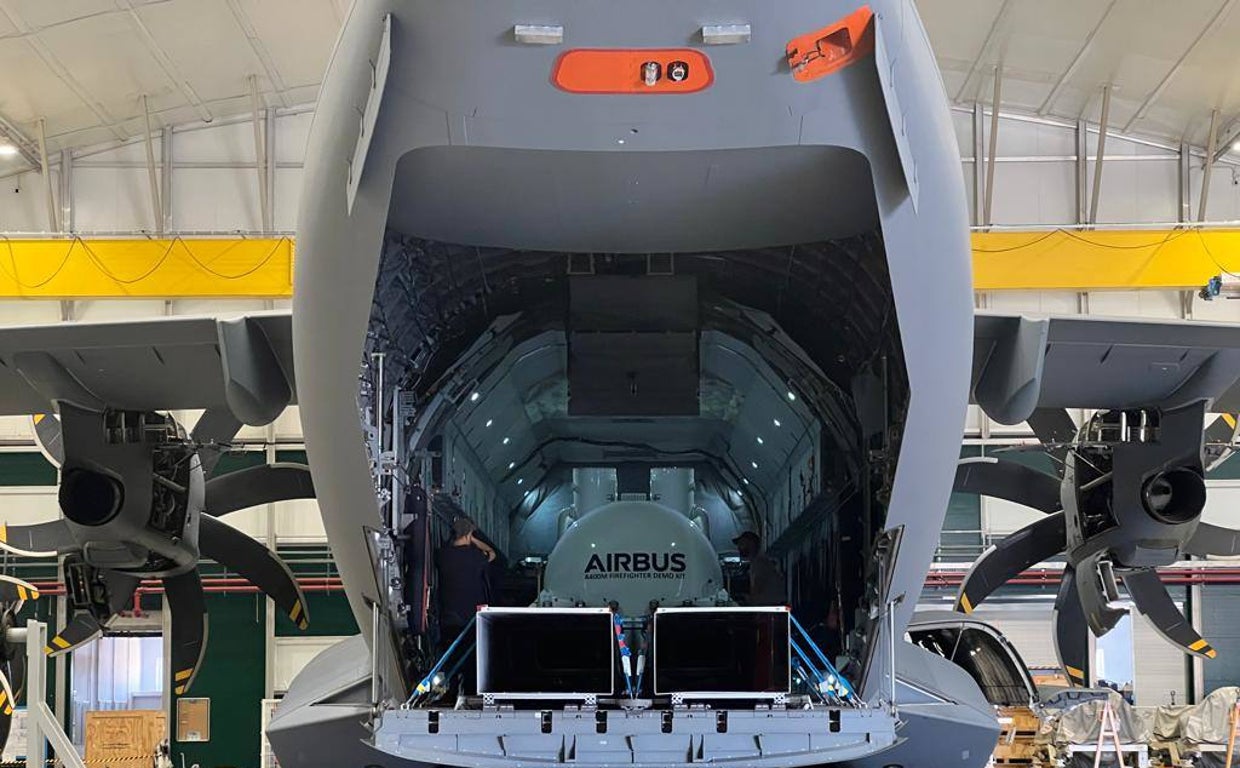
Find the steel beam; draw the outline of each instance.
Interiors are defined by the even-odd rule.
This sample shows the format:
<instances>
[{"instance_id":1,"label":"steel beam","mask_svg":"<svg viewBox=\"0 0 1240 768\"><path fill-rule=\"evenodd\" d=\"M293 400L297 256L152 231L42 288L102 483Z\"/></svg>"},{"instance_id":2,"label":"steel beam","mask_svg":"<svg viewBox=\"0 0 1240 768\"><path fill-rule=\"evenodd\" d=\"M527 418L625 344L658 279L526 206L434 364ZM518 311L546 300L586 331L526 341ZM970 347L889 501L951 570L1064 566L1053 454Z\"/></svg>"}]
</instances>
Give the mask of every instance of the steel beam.
<instances>
[{"instance_id":1,"label":"steel beam","mask_svg":"<svg viewBox=\"0 0 1240 768\"><path fill-rule=\"evenodd\" d=\"M281 107L289 107L286 92L287 88L276 66L274 61L246 12L238 0L224 0L234 18L246 37L252 51L262 67L267 80L271 83L276 98Z\"/></svg>"},{"instance_id":2,"label":"steel beam","mask_svg":"<svg viewBox=\"0 0 1240 768\"><path fill-rule=\"evenodd\" d=\"M67 148L61 150L59 168L59 223L61 232L72 232L76 231L75 212L75 204L73 190L73 185L75 162L73 151Z\"/></svg>"},{"instance_id":3,"label":"steel beam","mask_svg":"<svg viewBox=\"0 0 1240 768\"><path fill-rule=\"evenodd\" d=\"M59 78L94 115L99 121L101 126L108 129L119 139L124 140L127 136L123 129L100 102L72 75L56 55L39 37L36 30L18 12L15 0L0 0L0 17L5 17L48 69Z\"/></svg>"},{"instance_id":4,"label":"steel beam","mask_svg":"<svg viewBox=\"0 0 1240 768\"><path fill-rule=\"evenodd\" d=\"M1095 40L1102 27L1119 0L1110 0L1098 21L1088 35L1071 62L1061 75L1046 98L1037 110L1037 114L1044 115L1048 113L1067 83L1073 76L1088 53L1092 48Z\"/></svg>"},{"instance_id":5,"label":"steel beam","mask_svg":"<svg viewBox=\"0 0 1240 768\"><path fill-rule=\"evenodd\" d=\"M158 234L162 235L164 230L164 211L161 199L161 189L156 166L147 94L142 94L141 99L144 117L144 140L153 229Z\"/></svg>"},{"instance_id":6,"label":"steel beam","mask_svg":"<svg viewBox=\"0 0 1240 768\"><path fill-rule=\"evenodd\" d=\"M159 44L135 8L131 0L116 0L117 5L126 12L132 24L142 39L148 51L154 59L167 79L194 108L203 122L210 122L215 118L187 79L181 73L175 64ZM144 111L146 111L145 96L144 98Z\"/></svg>"},{"instance_id":7,"label":"steel beam","mask_svg":"<svg viewBox=\"0 0 1240 768\"><path fill-rule=\"evenodd\" d=\"M268 233L274 231L274 225L276 201L276 143L277 139L276 114L274 109L269 108L265 110L264 149L264 181L267 191L268 208L267 217L263 224L263 231Z\"/></svg>"},{"instance_id":8,"label":"steel beam","mask_svg":"<svg viewBox=\"0 0 1240 768\"><path fill-rule=\"evenodd\" d=\"M972 211L973 225L978 226L983 225L983 200L985 193L985 123L983 106L979 101L973 104L972 123L973 164L972 183L973 188Z\"/></svg>"},{"instance_id":9,"label":"steel beam","mask_svg":"<svg viewBox=\"0 0 1240 768\"><path fill-rule=\"evenodd\" d=\"M995 166L997 154L997 148L1002 82L1002 70L1001 66L995 66L993 76L994 82L991 111L989 146L986 169L986 180L983 213L983 226L989 226L993 224L992 211Z\"/></svg>"},{"instance_id":10,"label":"steel beam","mask_svg":"<svg viewBox=\"0 0 1240 768\"><path fill-rule=\"evenodd\" d=\"M1090 211L1089 224L1096 224L1099 204L1105 152L1105 145L1107 137L1111 96L1113 88L1111 84L1106 84L1103 90L1096 159L1090 204Z\"/></svg>"},{"instance_id":11,"label":"steel beam","mask_svg":"<svg viewBox=\"0 0 1240 768\"><path fill-rule=\"evenodd\" d=\"M1186 142L1180 144L1178 159L1177 188L1178 198L1178 220L1182 223L1192 222L1190 189L1191 161L1191 146Z\"/></svg>"},{"instance_id":12,"label":"steel beam","mask_svg":"<svg viewBox=\"0 0 1240 768\"><path fill-rule=\"evenodd\" d=\"M977 73L983 58L990 47L1010 8L1012 0L1004 0L995 16L984 40L974 59L966 76L953 100L958 103L964 100L964 96L973 79Z\"/></svg>"},{"instance_id":13,"label":"steel beam","mask_svg":"<svg viewBox=\"0 0 1240 768\"><path fill-rule=\"evenodd\" d=\"M55 201L55 194L52 184L46 144L45 119L40 118L38 122L38 137L39 163L46 193L46 208L49 231L55 232L60 230Z\"/></svg>"},{"instance_id":14,"label":"steel beam","mask_svg":"<svg viewBox=\"0 0 1240 768\"><path fill-rule=\"evenodd\" d=\"M171 126L165 125L161 132L161 153L160 198L162 202L162 215L164 231L172 230L172 206L173 162L173 130Z\"/></svg>"},{"instance_id":15,"label":"steel beam","mask_svg":"<svg viewBox=\"0 0 1240 768\"><path fill-rule=\"evenodd\" d=\"M1214 108L1211 113L1211 118L1204 164L1203 168L1202 185L1199 199L1198 222L1205 222L1214 156L1217 148L1219 110Z\"/></svg>"},{"instance_id":16,"label":"steel beam","mask_svg":"<svg viewBox=\"0 0 1240 768\"><path fill-rule=\"evenodd\" d=\"M1221 5L1201 29L1197 35L1167 72L1159 83L1146 97L1133 115L1124 126L1122 130L1126 134L1138 120L1144 118L1149 108L1158 100L1192 53L1207 35L1218 26L1234 5L1235 0L1223 0Z\"/></svg>"},{"instance_id":17,"label":"steel beam","mask_svg":"<svg viewBox=\"0 0 1240 768\"><path fill-rule=\"evenodd\" d=\"M6 118L0 115L0 136L14 145L22 157L33 167L39 167L39 156L37 143L26 135Z\"/></svg>"},{"instance_id":18,"label":"steel beam","mask_svg":"<svg viewBox=\"0 0 1240 768\"><path fill-rule=\"evenodd\" d=\"M1226 155L1233 150L1233 146L1240 138L1240 117L1233 117L1224 127L1219 130L1217 145L1212 157L1213 161L1217 163Z\"/></svg>"},{"instance_id":19,"label":"steel beam","mask_svg":"<svg viewBox=\"0 0 1240 768\"><path fill-rule=\"evenodd\" d=\"M270 219L270 202L268 197L266 143L263 137L264 122L262 118L261 102L257 84L257 76L251 75L249 79L252 113L252 121L254 137L254 147L256 159L257 182L259 191L260 215L260 230L265 231L269 230L267 223Z\"/></svg>"},{"instance_id":20,"label":"steel beam","mask_svg":"<svg viewBox=\"0 0 1240 768\"><path fill-rule=\"evenodd\" d=\"M1076 221L1079 225L1088 223L1089 209L1088 174L1088 126L1085 120L1077 119L1075 129L1075 173Z\"/></svg>"}]
</instances>

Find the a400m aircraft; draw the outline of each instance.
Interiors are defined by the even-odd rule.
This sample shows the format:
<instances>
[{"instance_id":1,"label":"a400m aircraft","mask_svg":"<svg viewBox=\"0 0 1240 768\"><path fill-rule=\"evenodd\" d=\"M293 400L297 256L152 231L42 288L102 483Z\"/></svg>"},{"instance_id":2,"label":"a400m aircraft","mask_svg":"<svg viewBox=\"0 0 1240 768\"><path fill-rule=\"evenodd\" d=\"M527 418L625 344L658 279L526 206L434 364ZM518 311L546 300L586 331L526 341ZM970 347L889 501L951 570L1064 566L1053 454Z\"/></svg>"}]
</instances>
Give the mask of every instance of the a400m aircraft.
<instances>
[{"instance_id":1,"label":"a400m aircraft","mask_svg":"<svg viewBox=\"0 0 1240 768\"><path fill-rule=\"evenodd\" d=\"M953 485L1037 505L1050 519L1032 550L1015 543L968 579L959 604L968 610L1030 556L1066 550L1079 576L1060 593L1059 613L1107 629L1107 580L1117 575L1146 595L1138 607L1188 652L1206 653L1150 586L1149 573L1183 551L1233 553L1235 536L1193 537L1204 500L1202 430L1208 412L1235 409L1240 333L1226 325L973 315L964 181L940 77L912 0L629 0L356 0L332 57L309 141L299 219L294 311L227 321L188 319L10 329L0 332L0 412L60 415L63 521L5 531L8 550L65 555L79 614L48 650L63 651L104 630L137 578L165 578L173 617L173 677L179 693L190 688L206 640L196 559L219 552L297 619L306 611L295 582L275 557L236 542L216 516L249 505L314 493L362 635L320 655L296 679L267 730L282 766L736 765L982 766L998 732L991 705L1029 699L1028 678L1001 637L958 614L912 618ZM547 559L522 608L487 607L446 657L435 623L433 549L456 513L473 515L501 555ZM999 422L1031 422L1049 450L1070 458L1054 492L998 461L956 470L962 427L970 397ZM213 464L241 424L267 424L292 402L300 406L310 470L278 465L213 477ZM744 589L719 564L736 533L757 530L786 575L790 608L736 604ZM1088 682L1088 642L1083 632L1059 632L1061 660ZM445 677L472 663L479 695L444 699ZM938 652L967 636L984 660L957 666ZM193 407L206 413L188 432L158 412ZM1101 410L1079 433L1063 408Z\"/></svg>"}]
</instances>

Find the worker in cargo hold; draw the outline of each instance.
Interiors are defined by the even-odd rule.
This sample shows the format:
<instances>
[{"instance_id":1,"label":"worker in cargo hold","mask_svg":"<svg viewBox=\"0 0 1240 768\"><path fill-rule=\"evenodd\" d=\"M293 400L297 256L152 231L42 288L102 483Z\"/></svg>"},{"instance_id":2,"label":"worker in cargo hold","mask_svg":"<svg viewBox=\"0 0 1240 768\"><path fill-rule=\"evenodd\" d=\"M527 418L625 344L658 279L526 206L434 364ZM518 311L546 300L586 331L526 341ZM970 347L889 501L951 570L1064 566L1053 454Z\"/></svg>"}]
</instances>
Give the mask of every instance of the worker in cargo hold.
<instances>
[{"instance_id":1,"label":"worker in cargo hold","mask_svg":"<svg viewBox=\"0 0 1240 768\"><path fill-rule=\"evenodd\" d=\"M756 606L773 606L786 605L787 602L784 577L777 563L762 550L760 537L752 531L746 531L733 539L741 558L747 562L749 567L749 589L748 594L736 596L737 601L743 605Z\"/></svg>"},{"instance_id":2,"label":"worker in cargo hold","mask_svg":"<svg viewBox=\"0 0 1240 768\"><path fill-rule=\"evenodd\" d=\"M452 537L437 553L438 589L439 652L444 653L469 624L479 606L491 601L490 564L496 557L496 551L476 536L477 528L471 518L461 515L452 521ZM473 664L465 664L467 690L472 686Z\"/></svg>"}]
</instances>

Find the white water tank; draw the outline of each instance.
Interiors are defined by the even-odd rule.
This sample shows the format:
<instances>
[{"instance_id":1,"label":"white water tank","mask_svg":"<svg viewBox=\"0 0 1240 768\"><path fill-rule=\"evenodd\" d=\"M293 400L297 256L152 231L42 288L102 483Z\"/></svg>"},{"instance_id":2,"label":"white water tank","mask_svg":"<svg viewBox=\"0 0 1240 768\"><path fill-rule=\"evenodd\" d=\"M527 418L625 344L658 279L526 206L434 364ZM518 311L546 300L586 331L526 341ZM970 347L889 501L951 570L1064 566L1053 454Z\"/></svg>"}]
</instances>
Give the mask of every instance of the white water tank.
<instances>
[{"instance_id":1,"label":"white water tank","mask_svg":"<svg viewBox=\"0 0 1240 768\"><path fill-rule=\"evenodd\" d=\"M680 512L650 501L618 501L598 508L572 524L549 555L544 576L544 590L559 603L576 602L602 607L615 600L622 615L646 615L652 602L669 607L715 601L724 587L717 555L709 540Z\"/></svg>"}]
</instances>

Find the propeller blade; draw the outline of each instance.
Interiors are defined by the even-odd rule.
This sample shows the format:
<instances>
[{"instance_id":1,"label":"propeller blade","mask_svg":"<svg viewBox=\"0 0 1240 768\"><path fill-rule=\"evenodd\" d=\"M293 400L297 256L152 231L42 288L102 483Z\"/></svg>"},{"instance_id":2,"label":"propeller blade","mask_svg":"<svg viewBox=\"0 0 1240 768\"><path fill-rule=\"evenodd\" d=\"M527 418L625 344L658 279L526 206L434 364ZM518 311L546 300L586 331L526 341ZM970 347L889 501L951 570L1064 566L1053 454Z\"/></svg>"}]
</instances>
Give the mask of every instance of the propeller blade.
<instances>
[{"instance_id":1,"label":"propeller blade","mask_svg":"<svg viewBox=\"0 0 1240 768\"><path fill-rule=\"evenodd\" d=\"M1062 668L1073 685L1083 687L1089 684L1090 659L1089 642L1084 611L1075 582L1076 578L1075 570L1069 565L1065 567L1053 611L1054 636L1056 653Z\"/></svg>"},{"instance_id":2,"label":"propeller blade","mask_svg":"<svg viewBox=\"0 0 1240 768\"><path fill-rule=\"evenodd\" d=\"M1206 470L1212 470L1231 457L1235 449L1235 444L1240 436L1240 421L1236 420L1239 414L1223 413L1208 425L1204 432L1205 453L1207 460Z\"/></svg>"},{"instance_id":3,"label":"propeller blade","mask_svg":"<svg viewBox=\"0 0 1240 768\"><path fill-rule=\"evenodd\" d=\"M1003 539L999 544L988 549L971 567L962 582L956 601L956 610L969 613L988 596L1005 583L1032 565L1047 559L1062 551L1065 543L1066 533L1064 512L1060 511L1032 523Z\"/></svg>"},{"instance_id":4,"label":"propeller blade","mask_svg":"<svg viewBox=\"0 0 1240 768\"><path fill-rule=\"evenodd\" d=\"M57 656L70 651L100 636L103 630L98 620L88 612L78 612L69 623L52 638L44 649L47 656Z\"/></svg>"},{"instance_id":5,"label":"propeller blade","mask_svg":"<svg viewBox=\"0 0 1240 768\"><path fill-rule=\"evenodd\" d=\"M1184 553L1201 556L1233 556L1240 555L1240 530L1199 522L1194 533L1181 549Z\"/></svg>"},{"instance_id":6,"label":"propeller blade","mask_svg":"<svg viewBox=\"0 0 1240 768\"><path fill-rule=\"evenodd\" d=\"M42 413L31 416L33 424L36 441L40 450L48 461L58 468L64 463L64 452L63 437L59 420L53 413Z\"/></svg>"},{"instance_id":7,"label":"propeller blade","mask_svg":"<svg viewBox=\"0 0 1240 768\"><path fill-rule=\"evenodd\" d=\"M16 700L13 689L7 676L0 669L0 712L6 717L10 717L13 713Z\"/></svg>"},{"instance_id":8,"label":"propeller blade","mask_svg":"<svg viewBox=\"0 0 1240 768\"><path fill-rule=\"evenodd\" d=\"M992 457L963 459L958 463L953 491L989 496L1017 503L1049 514L1061 510L1060 495L1060 479L1017 462L1000 460Z\"/></svg>"},{"instance_id":9,"label":"propeller blade","mask_svg":"<svg viewBox=\"0 0 1240 768\"><path fill-rule=\"evenodd\" d=\"M0 574L0 603L22 603L28 600L35 600L39 598L39 591L35 586L21 579L11 576Z\"/></svg>"},{"instance_id":10,"label":"propeller blade","mask_svg":"<svg viewBox=\"0 0 1240 768\"><path fill-rule=\"evenodd\" d=\"M163 579L165 597L171 613L171 659L174 690L177 695L182 695L191 687L205 652L208 630L208 622L201 579L196 569L185 573Z\"/></svg>"},{"instance_id":11,"label":"propeller blade","mask_svg":"<svg viewBox=\"0 0 1240 768\"><path fill-rule=\"evenodd\" d=\"M2 751L11 732L13 708L16 702L15 692L9 682L5 677L2 670L0 670L0 751Z\"/></svg>"},{"instance_id":12,"label":"propeller blade","mask_svg":"<svg viewBox=\"0 0 1240 768\"><path fill-rule=\"evenodd\" d=\"M1066 409L1046 408L1036 408L1027 421L1041 443L1048 445L1059 444L1055 447L1048 447L1047 452L1056 459L1057 464L1062 465L1069 449L1066 444L1074 442L1077 432L1077 426Z\"/></svg>"},{"instance_id":13,"label":"propeller blade","mask_svg":"<svg viewBox=\"0 0 1240 768\"><path fill-rule=\"evenodd\" d=\"M1123 616L1126 611L1110 607L1108 597L1104 593L1098 566L1103 554L1097 553L1087 557L1075 564L1075 582L1079 599L1087 622L1094 635L1100 637L1108 633Z\"/></svg>"},{"instance_id":14,"label":"propeller blade","mask_svg":"<svg viewBox=\"0 0 1240 768\"><path fill-rule=\"evenodd\" d=\"M27 526L10 526L0 522L0 549L25 557L54 557L60 550L74 547L74 541L64 520L56 520Z\"/></svg>"},{"instance_id":15,"label":"propeller blade","mask_svg":"<svg viewBox=\"0 0 1240 768\"><path fill-rule=\"evenodd\" d=\"M16 698L15 701L23 695L26 675L26 656L24 646L19 646L16 653L9 659L8 672L11 687Z\"/></svg>"},{"instance_id":16,"label":"propeller blade","mask_svg":"<svg viewBox=\"0 0 1240 768\"><path fill-rule=\"evenodd\" d=\"M104 571L103 576L107 585L108 597L108 608L111 614L115 614L125 609L141 581L140 577L130 574L113 571Z\"/></svg>"},{"instance_id":17,"label":"propeller blade","mask_svg":"<svg viewBox=\"0 0 1240 768\"><path fill-rule=\"evenodd\" d=\"M300 586L286 563L267 547L242 532L215 518L204 516L200 520L199 543L201 553L243 576L274 600L278 608L304 631L308 625L308 605Z\"/></svg>"},{"instance_id":18,"label":"propeller blade","mask_svg":"<svg viewBox=\"0 0 1240 768\"><path fill-rule=\"evenodd\" d=\"M1123 581L1138 611L1148 619L1158 633L1169 642L1178 646L1186 652L1205 658L1215 658L1218 652L1192 628L1191 624L1175 604L1162 582L1156 570L1150 568L1127 572L1123 576Z\"/></svg>"},{"instance_id":19,"label":"propeller blade","mask_svg":"<svg viewBox=\"0 0 1240 768\"><path fill-rule=\"evenodd\" d=\"M228 408L215 407L206 409L199 419L191 433L191 439L196 443L200 444L199 455L205 477L210 476L227 446L240 430L243 425Z\"/></svg>"},{"instance_id":20,"label":"propeller blade","mask_svg":"<svg viewBox=\"0 0 1240 768\"><path fill-rule=\"evenodd\" d=\"M241 509L284 500L315 498L314 487L308 466L298 463L281 462L257 466L213 477L206 482L206 510L209 515L218 517Z\"/></svg>"}]
</instances>

